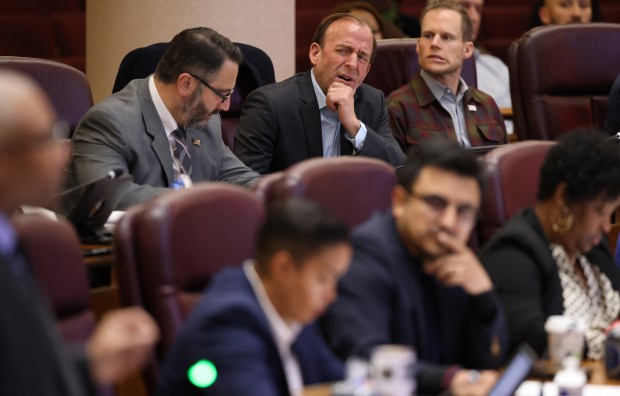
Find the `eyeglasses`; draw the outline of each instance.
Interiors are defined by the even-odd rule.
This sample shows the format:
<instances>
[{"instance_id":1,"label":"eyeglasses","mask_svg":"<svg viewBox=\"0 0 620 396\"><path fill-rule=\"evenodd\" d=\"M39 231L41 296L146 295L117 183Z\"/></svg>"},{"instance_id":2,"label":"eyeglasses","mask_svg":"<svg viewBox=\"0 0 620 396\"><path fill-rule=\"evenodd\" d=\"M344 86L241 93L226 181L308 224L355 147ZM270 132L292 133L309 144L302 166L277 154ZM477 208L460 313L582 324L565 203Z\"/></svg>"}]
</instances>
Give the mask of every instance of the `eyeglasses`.
<instances>
[{"instance_id":1,"label":"eyeglasses","mask_svg":"<svg viewBox=\"0 0 620 396\"><path fill-rule=\"evenodd\" d=\"M213 87L197 75L188 72L189 76L190 75L204 85L210 90L214 93L222 100L221 103L223 103L228 99L229 99L234 91L235 90L232 90L227 94L222 93L221 91Z\"/></svg>"},{"instance_id":2,"label":"eyeglasses","mask_svg":"<svg viewBox=\"0 0 620 396\"><path fill-rule=\"evenodd\" d=\"M2 150L7 153L17 155L22 155L26 151L36 150L49 147L68 140L69 132L69 127L67 123L63 121L58 121L53 125L51 133L48 131L44 131L40 133L25 133L20 135L18 139L6 143Z\"/></svg>"},{"instance_id":3,"label":"eyeglasses","mask_svg":"<svg viewBox=\"0 0 620 396\"><path fill-rule=\"evenodd\" d=\"M434 214L438 216L444 213L447 208L452 205L446 198L433 194L418 194L414 192L408 192L411 196L420 200L428 206ZM471 224L478 218L478 209L468 204L456 205L456 216L459 223L464 224Z\"/></svg>"}]
</instances>

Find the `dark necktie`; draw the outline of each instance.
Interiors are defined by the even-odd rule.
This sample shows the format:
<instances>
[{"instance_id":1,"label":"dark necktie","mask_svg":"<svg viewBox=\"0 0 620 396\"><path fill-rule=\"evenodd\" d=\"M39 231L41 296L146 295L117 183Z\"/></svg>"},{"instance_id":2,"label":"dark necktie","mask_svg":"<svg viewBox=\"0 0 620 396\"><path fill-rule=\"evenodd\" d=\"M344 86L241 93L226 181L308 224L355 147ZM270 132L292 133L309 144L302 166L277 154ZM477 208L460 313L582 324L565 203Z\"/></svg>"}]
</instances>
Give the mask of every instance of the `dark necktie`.
<instances>
[{"instance_id":1,"label":"dark necktie","mask_svg":"<svg viewBox=\"0 0 620 396\"><path fill-rule=\"evenodd\" d=\"M172 136L174 137L175 143L173 150L173 154L178 160L181 167L181 173L191 176L192 170L191 158L187 148L187 145L185 137L185 130L180 127L172 132Z\"/></svg>"}]
</instances>

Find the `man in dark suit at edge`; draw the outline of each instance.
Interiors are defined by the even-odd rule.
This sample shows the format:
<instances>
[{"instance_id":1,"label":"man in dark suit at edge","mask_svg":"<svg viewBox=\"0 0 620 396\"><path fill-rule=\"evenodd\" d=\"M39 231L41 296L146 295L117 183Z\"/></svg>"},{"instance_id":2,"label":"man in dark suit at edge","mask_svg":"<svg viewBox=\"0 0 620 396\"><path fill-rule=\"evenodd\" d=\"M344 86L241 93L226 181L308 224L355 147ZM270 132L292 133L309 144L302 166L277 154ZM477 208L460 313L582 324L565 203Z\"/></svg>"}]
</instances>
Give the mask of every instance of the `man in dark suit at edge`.
<instances>
[{"instance_id":1,"label":"man in dark suit at edge","mask_svg":"<svg viewBox=\"0 0 620 396\"><path fill-rule=\"evenodd\" d=\"M342 155L359 155L373 157L386 161L395 166L400 166L406 157L390 132L385 99L382 92L362 83L370 68L376 49L376 42L369 26L358 18L349 14L335 14L325 18L317 27L309 52L312 69L275 84L264 86L252 92L245 101L235 139L234 153L249 167L262 174L276 172L305 159L313 157L330 157Z\"/></svg>"}]
</instances>

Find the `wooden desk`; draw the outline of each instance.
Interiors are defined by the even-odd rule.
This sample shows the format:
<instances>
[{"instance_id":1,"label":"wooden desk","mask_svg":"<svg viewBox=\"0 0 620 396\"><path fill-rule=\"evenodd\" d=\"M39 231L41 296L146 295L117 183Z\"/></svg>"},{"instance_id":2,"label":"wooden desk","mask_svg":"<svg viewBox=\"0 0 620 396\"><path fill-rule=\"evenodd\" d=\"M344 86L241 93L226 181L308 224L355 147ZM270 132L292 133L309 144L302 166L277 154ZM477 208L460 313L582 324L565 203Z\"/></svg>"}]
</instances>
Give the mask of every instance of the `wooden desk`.
<instances>
[{"instance_id":1,"label":"wooden desk","mask_svg":"<svg viewBox=\"0 0 620 396\"><path fill-rule=\"evenodd\" d=\"M603 362L601 361L584 361L583 366L593 369L588 382L589 384L604 385L611 385L620 386L620 380L615 380L607 378ZM304 389L303 396L330 396L331 384L323 384L319 385L308 386ZM538 378L533 380L539 380Z\"/></svg>"},{"instance_id":2,"label":"wooden desk","mask_svg":"<svg viewBox=\"0 0 620 396\"><path fill-rule=\"evenodd\" d=\"M82 250L98 254L84 255L84 262L87 267L87 271L89 279L93 309L97 318L99 318L106 312L112 309L120 307L121 305L112 245L82 245Z\"/></svg>"}]
</instances>

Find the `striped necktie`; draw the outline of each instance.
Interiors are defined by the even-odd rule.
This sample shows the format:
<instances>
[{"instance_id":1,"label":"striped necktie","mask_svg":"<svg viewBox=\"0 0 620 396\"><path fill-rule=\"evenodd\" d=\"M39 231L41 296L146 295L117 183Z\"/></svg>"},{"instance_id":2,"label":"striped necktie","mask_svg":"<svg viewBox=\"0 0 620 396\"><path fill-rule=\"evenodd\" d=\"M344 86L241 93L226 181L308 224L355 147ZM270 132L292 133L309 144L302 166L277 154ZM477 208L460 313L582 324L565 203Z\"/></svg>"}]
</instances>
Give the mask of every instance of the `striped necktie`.
<instances>
[{"instance_id":1,"label":"striped necktie","mask_svg":"<svg viewBox=\"0 0 620 396\"><path fill-rule=\"evenodd\" d=\"M171 133L174 138L175 144L173 149L173 153L181 167L181 173L191 176L192 170L191 157L188 150L186 141L185 136L185 131L183 128L179 127Z\"/></svg>"}]
</instances>

